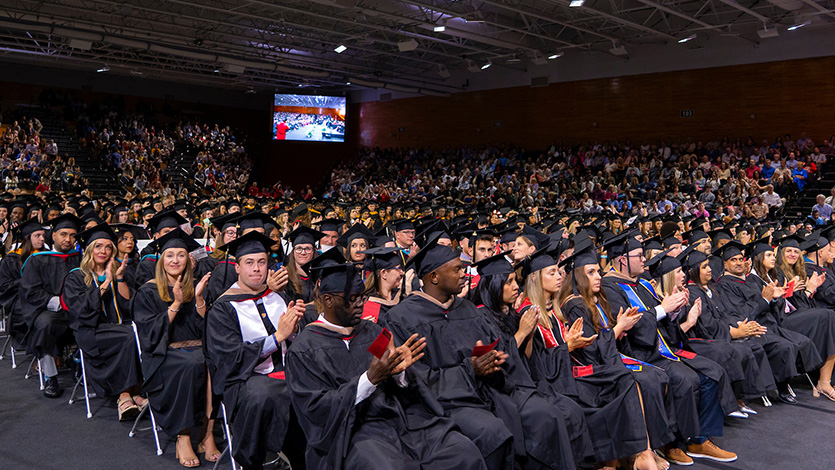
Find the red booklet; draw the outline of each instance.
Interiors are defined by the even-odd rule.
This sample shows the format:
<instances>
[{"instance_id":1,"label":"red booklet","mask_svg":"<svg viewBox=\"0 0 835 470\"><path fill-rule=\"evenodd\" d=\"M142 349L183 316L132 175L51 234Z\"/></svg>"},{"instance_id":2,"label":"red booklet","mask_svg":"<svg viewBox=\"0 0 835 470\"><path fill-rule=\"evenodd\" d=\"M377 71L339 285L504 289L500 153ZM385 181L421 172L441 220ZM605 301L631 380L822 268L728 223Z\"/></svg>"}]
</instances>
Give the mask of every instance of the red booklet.
<instances>
[{"instance_id":1,"label":"red booklet","mask_svg":"<svg viewBox=\"0 0 835 470\"><path fill-rule=\"evenodd\" d=\"M499 339L497 338L494 342L488 345L475 346L472 352L472 356L476 357L480 357L487 353L491 351L498 345Z\"/></svg>"},{"instance_id":2,"label":"red booklet","mask_svg":"<svg viewBox=\"0 0 835 470\"><path fill-rule=\"evenodd\" d=\"M285 372L283 371L278 371L269 374L267 375L271 378L282 380L285 380Z\"/></svg>"},{"instance_id":3,"label":"red booklet","mask_svg":"<svg viewBox=\"0 0 835 470\"><path fill-rule=\"evenodd\" d=\"M788 298L793 296L794 292L795 281L793 280L788 283L786 287L787 288L784 298Z\"/></svg>"},{"instance_id":4,"label":"red booklet","mask_svg":"<svg viewBox=\"0 0 835 470\"><path fill-rule=\"evenodd\" d=\"M587 376L593 374L593 365L589 365L585 366L573 366L573 374L575 378Z\"/></svg>"},{"instance_id":5,"label":"red booklet","mask_svg":"<svg viewBox=\"0 0 835 470\"><path fill-rule=\"evenodd\" d=\"M688 351L682 350L684 349L680 349L674 353L676 354L674 355L688 359L692 359L696 357L696 353Z\"/></svg>"},{"instance_id":6,"label":"red booklet","mask_svg":"<svg viewBox=\"0 0 835 470\"><path fill-rule=\"evenodd\" d=\"M380 359L388 348L390 342L392 337L391 333L385 328L383 328L379 335L369 347L368 351L372 353L376 358Z\"/></svg>"}]
</instances>

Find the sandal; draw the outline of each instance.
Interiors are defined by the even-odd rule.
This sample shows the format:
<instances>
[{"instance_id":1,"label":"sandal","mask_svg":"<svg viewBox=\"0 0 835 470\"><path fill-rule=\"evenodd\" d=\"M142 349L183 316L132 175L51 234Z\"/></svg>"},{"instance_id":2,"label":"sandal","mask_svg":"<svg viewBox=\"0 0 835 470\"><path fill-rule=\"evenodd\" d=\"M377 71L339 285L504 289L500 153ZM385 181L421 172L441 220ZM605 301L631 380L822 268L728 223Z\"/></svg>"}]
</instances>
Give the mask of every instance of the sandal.
<instances>
[{"instance_id":1,"label":"sandal","mask_svg":"<svg viewBox=\"0 0 835 470\"><path fill-rule=\"evenodd\" d=\"M205 446L202 442L198 444L197 451L198 454L204 454L204 458L209 462L215 462L221 458L222 452L216 449L214 453L210 454L206 452Z\"/></svg>"},{"instance_id":2,"label":"sandal","mask_svg":"<svg viewBox=\"0 0 835 470\"><path fill-rule=\"evenodd\" d=\"M818 386L813 388L813 396L817 398L822 395L832 401L835 401L835 389L828 391L824 390L819 384Z\"/></svg>"},{"instance_id":3,"label":"sandal","mask_svg":"<svg viewBox=\"0 0 835 470\"><path fill-rule=\"evenodd\" d=\"M139 415L140 409L134 402L131 398L120 399L117 403L119 421L125 421L129 420L134 419Z\"/></svg>"},{"instance_id":4,"label":"sandal","mask_svg":"<svg viewBox=\"0 0 835 470\"><path fill-rule=\"evenodd\" d=\"M177 443L175 449L175 457L177 458L180 465L187 468L194 468L198 467L202 464L196 454L194 458L185 459L180 457L180 442L184 440L188 443L190 449L191 443L190 439L181 439L178 437Z\"/></svg>"},{"instance_id":5,"label":"sandal","mask_svg":"<svg viewBox=\"0 0 835 470\"><path fill-rule=\"evenodd\" d=\"M147 404L148 404L148 400L142 396L136 395L132 397L134 403L141 409L139 410L144 409Z\"/></svg>"}]
</instances>

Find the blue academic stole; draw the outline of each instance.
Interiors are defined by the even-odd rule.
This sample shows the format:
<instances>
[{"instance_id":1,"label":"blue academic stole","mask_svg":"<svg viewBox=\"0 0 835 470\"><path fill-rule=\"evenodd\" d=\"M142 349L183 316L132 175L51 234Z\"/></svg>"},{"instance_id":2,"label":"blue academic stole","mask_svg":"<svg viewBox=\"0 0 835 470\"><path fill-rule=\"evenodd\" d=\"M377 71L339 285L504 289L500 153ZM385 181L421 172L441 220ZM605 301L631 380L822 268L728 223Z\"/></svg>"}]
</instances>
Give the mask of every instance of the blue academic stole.
<instances>
[{"instance_id":1,"label":"blue academic stole","mask_svg":"<svg viewBox=\"0 0 835 470\"><path fill-rule=\"evenodd\" d=\"M631 285L623 283L617 283L624 290L631 305L638 308L642 312L649 312L649 310L637 294ZM658 350L661 355L669 360L680 361L680 358L670 349L660 332L656 329L658 340ZM660 301L660 299L649 282L639 278L638 281L650 294Z\"/></svg>"},{"instance_id":2,"label":"blue academic stole","mask_svg":"<svg viewBox=\"0 0 835 470\"><path fill-rule=\"evenodd\" d=\"M620 353L621 358L623 363L626 368L637 372L641 371L643 365L651 366L652 365ZM603 326L605 330L609 330L608 320L607 322L606 316L599 304L596 304Z\"/></svg>"}]
</instances>

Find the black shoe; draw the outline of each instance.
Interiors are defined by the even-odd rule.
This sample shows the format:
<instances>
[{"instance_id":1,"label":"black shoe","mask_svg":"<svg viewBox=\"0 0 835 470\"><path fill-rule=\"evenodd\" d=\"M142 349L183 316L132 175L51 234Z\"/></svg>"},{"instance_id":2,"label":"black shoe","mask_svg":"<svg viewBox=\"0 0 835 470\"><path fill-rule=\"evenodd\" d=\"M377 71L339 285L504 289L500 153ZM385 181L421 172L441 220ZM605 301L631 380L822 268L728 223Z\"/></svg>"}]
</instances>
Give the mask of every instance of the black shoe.
<instances>
[{"instance_id":1,"label":"black shoe","mask_svg":"<svg viewBox=\"0 0 835 470\"><path fill-rule=\"evenodd\" d=\"M58 398L62 395L63 391L60 386L58 382L57 377L46 377L44 381L44 396L48 398Z\"/></svg>"},{"instance_id":2,"label":"black shoe","mask_svg":"<svg viewBox=\"0 0 835 470\"><path fill-rule=\"evenodd\" d=\"M779 393L778 396L779 401L786 404L790 404L792 405L797 404L797 401L791 394L787 393Z\"/></svg>"}]
</instances>

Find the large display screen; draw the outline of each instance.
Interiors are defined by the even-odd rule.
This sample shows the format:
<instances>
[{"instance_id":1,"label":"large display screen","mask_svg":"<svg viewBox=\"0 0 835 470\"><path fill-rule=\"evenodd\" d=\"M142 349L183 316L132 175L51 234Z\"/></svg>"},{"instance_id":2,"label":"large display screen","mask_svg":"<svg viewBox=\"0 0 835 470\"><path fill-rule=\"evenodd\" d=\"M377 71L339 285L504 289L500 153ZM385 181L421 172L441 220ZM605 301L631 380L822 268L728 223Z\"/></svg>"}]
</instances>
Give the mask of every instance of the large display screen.
<instances>
[{"instance_id":1,"label":"large display screen","mask_svg":"<svg viewBox=\"0 0 835 470\"><path fill-rule=\"evenodd\" d=\"M280 94L275 94L273 112L272 136L274 140L310 141L325 142L344 142L345 132L346 97Z\"/></svg>"}]
</instances>

